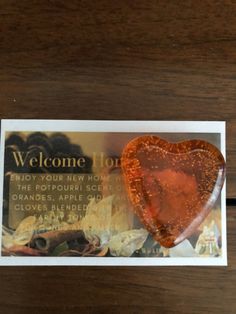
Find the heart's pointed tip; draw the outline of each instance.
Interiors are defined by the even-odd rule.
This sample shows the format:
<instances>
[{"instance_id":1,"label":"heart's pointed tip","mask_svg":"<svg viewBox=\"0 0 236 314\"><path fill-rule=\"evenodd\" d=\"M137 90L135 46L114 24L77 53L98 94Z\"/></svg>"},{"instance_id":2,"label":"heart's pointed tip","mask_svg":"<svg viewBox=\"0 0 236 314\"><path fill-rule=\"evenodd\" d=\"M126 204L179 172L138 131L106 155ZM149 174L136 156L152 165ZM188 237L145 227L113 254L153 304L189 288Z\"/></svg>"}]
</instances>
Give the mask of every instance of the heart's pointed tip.
<instances>
[{"instance_id":1,"label":"heart's pointed tip","mask_svg":"<svg viewBox=\"0 0 236 314\"><path fill-rule=\"evenodd\" d=\"M166 236L159 237L161 236L156 234L154 235L153 236L154 240L160 244L162 246L166 248L171 248L177 245L176 243L175 245L175 238L174 236L170 236L164 237Z\"/></svg>"}]
</instances>

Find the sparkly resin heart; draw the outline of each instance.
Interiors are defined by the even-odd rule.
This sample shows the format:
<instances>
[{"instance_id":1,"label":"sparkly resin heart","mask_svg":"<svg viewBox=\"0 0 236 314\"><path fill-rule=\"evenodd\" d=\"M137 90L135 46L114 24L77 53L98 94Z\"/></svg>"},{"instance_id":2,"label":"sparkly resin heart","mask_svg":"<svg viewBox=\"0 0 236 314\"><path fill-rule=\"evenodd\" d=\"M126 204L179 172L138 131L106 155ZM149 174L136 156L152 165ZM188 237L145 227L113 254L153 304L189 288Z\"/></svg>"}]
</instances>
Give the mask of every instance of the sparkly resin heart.
<instances>
[{"instance_id":1,"label":"sparkly resin heart","mask_svg":"<svg viewBox=\"0 0 236 314\"><path fill-rule=\"evenodd\" d=\"M128 193L136 214L147 229L160 244L165 247L173 247L191 235L205 218L214 205L220 194L224 182L225 174L225 161L220 151L214 146L207 142L199 140L193 140L176 143L171 143L155 136L145 136L134 139L124 148L121 160L121 164Z\"/></svg>"}]
</instances>

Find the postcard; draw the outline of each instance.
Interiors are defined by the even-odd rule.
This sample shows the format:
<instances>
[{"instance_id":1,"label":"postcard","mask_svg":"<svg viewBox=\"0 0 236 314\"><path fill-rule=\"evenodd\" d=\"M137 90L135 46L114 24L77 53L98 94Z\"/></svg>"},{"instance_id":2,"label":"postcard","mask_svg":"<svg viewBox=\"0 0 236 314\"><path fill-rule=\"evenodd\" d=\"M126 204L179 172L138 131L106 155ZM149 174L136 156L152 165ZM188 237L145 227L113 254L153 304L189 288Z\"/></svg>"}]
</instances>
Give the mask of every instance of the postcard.
<instances>
[{"instance_id":1,"label":"postcard","mask_svg":"<svg viewBox=\"0 0 236 314\"><path fill-rule=\"evenodd\" d=\"M148 266L227 265L225 167L225 122L213 121L121 121L65 120L1 120L0 173L1 242L0 265L55 265Z\"/></svg>"}]
</instances>

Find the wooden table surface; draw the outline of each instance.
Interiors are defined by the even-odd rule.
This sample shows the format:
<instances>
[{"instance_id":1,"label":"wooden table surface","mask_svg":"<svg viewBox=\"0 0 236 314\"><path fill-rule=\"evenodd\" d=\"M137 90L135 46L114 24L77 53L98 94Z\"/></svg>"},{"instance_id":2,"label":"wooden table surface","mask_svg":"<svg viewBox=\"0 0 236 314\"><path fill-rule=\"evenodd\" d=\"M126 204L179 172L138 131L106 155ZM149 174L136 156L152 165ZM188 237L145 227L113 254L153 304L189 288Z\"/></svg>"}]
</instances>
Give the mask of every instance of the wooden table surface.
<instances>
[{"instance_id":1,"label":"wooden table surface","mask_svg":"<svg viewBox=\"0 0 236 314\"><path fill-rule=\"evenodd\" d=\"M0 0L0 118L100 119L171 120L227 120L227 197L230 204L235 204L236 196L236 3L232 1L146 1L112 0L88 1L28 1ZM217 313L236 314L235 288L236 284L236 206L227 206L228 235L228 267L39 267L0 267L0 313L18 314L37 313L174 313Z\"/></svg>"}]
</instances>

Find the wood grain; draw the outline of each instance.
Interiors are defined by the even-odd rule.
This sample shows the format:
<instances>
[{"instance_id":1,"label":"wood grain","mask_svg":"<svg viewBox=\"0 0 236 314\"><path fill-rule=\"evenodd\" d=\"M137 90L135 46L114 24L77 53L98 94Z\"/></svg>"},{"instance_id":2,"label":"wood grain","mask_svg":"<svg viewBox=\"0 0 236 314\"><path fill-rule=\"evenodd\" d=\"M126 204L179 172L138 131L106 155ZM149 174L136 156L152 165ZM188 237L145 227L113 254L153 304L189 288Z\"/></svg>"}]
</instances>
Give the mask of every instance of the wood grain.
<instances>
[{"instance_id":1,"label":"wood grain","mask_svg":"<svg viewBox=\"0 0 236 314\"><path fill-rule=\"evenodd\" d=\"M236 273L236 253L235 244L236 230L235 226L236 218L235 208L228 207L228 231L229 267L96 267L22 267L0 268L0 277L5 286L1 287L0 306L1 312L20 313L39 313L43 311L47 313L92 313L169 313L173 314L206 313L220 314L225 313L234 314L236 308L235 291Z\"/></svg>"},{"instance_id":2,"label":"wood grain","mask_svg":"<svg viewBox=\"0 0 236 314\"><path fill-rule=\"evenodd\" d=\"M48 118L93 119L212 120L227 120L227 158L228 176L227 197L236 198L236 166L234 161L236 149L236 133L235 51L236 43L234 38L236 29L235 16L235 5L227 1L212 5L212 1L206 1L200 5L191 1L186 4L179 4L176 0L167 5L164 1L132 2L99 1L96 5L90 1L71 1L67 5L66 1L46 2L42 3L37 1L30 7L27 1L0 1L1 28L0 37L0 55L1 59L0 76L1 116L7 118Z\"/></svg>"},{"instance_id":3,"label":"wood grain","mask_svg":"<svg viewBox=\"0 0 236 314\"><path fill-rule=\"evenodd\" d=\"M173 120L225 120L227 124L227 197L236 199L236 62L236 4L232 1L154 1L109 1L61 1L30 1L0 0L0 118L102 119ZM87 313L232 313L236 312L234 289L236 283L235 208L231 207L228 211L228 235L229 267L215 267L129 268L23 267L0 268L1 293L0 298L0 313L72 313L77 311Z\"/></svg>"}]
</instances>

